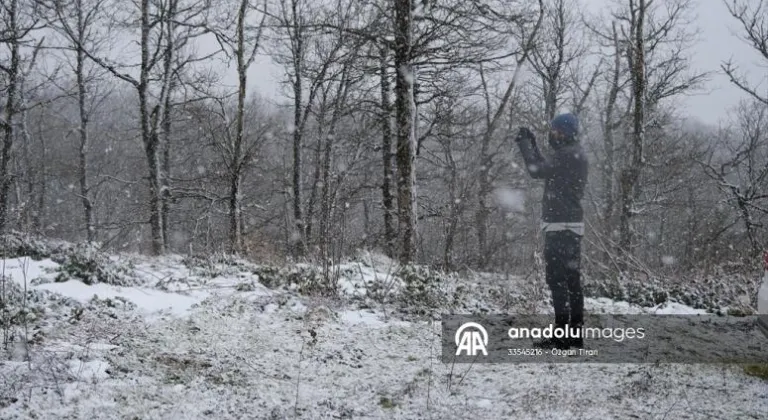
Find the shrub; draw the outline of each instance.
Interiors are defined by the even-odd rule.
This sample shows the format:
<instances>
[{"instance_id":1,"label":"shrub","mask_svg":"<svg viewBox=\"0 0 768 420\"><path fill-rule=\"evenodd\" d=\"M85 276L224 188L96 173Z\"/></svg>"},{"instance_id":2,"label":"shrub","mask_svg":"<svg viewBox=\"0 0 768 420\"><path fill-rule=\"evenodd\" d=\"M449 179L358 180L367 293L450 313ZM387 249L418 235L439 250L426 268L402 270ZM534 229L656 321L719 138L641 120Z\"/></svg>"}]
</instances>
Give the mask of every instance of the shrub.
<instances>
[{"instance_id":1,"label":"shrub","mask_svg":"<svg viewBox=\"0 0 768 420\"><path fill-rule=\"evenodd\" d=\"M32 345L42 339L41 330L45 327L49 326L51 322L61 321L73 308L81 307L80 303L74 300L49 291L30 289L26 290L18 283L6 277L1 277L0 282L0 332L3 338L2 346L7 350L11 348L13 343L23 343L25 337Z\"/></svg>"},{"instance_id":2,"label":"shrub","mask_svg":"<svg viewBox=\"0 0 768 420\"><path fill-rule=\"evenodd\" d=\"M586 277L584 282L585 296L602 297L627 302L646 307L654 306L667 302L677 302L697 309L718 312L727 307L740 313L749 313L756 304L756 295L760 281L760 276L753 267L723 265L708 273L696 273L671 277L663 277L641 273L622 273L617 279Z\"/></svg>"},{"instance_id":3,"label":"shrub","mask_svg":"<svg viewBox=\"0 0 768 420\"><path fill-rule=\"evenodd\" d=\"M104 283L121 286L137 285L138 281L132 274L132 267L128 264L123 264L113 261L107 254L103 253L92 243L85 243L75 245L61 254L51 258L60 265L59 269L60 273L55 280L60 283L73 279L77 279L88 285L99 283Z\"/></svg>"},{"instance_id":4,"label":"shrub","mask_svg":"<svg viewBox=\"0 0 768 420\"><path fill-rule=\"evenodd\" d=\"M408 265L400 267L396 274L402 281L402 286L397 297L400 304L404 306L408 311L419 315L427 315L433 313L437 310L459 307L463 305L469 291L458 282L455 274L443 273L424 266Z\"/></svg>"},{"instance_id":5,"label":"shrub","mask_svg":"<svg viewBox=\"0 0 768 420\"><path fill-rule=\"evenodd\" d=\"M0 257L5 258L13 258L27 256L35 260L49 258L54 255L59 254L71 248L71 244L61 241L55 241L30 235L15 231L0 235Z\"/></svg>"},{"instance_id":6,"label":"shrub","mask_svg":"<svg viewBox=\"0 0 768 420\"><path fill-rule=\"evenodd\" d=\"M255 265L235 255L224 253L215 253L211 255L190 255L186 256L182 259L182 263L195 275L207 278L213 278L221 276L228 276L253 270Z\"/></svg>"},{"instance_id":7,"label":"shrub","mask_svg":"<svg viewBox=\"0 0 768 420\"><path fill-rule=\"evenodd\" d=\"M287 266L279 268L270 266L258 266L251 271L259 277L259 282L265 286L272 289L283 287L295 287L299 293L306 295L336 296L338 290L337 285L332 276L326 276L317 268L313 266L296 264L298 265Z\"/></svg>"}]
</instances>

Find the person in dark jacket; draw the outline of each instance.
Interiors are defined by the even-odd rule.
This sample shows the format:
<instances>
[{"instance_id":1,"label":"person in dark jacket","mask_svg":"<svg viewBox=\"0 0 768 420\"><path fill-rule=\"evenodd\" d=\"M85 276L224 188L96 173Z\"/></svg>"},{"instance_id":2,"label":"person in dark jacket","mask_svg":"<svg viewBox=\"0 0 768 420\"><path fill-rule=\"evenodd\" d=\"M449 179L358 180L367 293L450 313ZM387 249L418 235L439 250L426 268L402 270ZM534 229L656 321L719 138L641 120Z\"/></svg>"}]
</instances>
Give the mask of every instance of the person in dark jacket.
<instances>
[{"instance_id":1,"label":"person in dark jacket","mask_svg":"<svg viewBox=\"0 0 768 420\"><path fill-rule=\"evenodd\" d=\"M551 291L555 315L555 328L564 332L567 324L571 329L570 336L578 335L578 338L560 339L554 337L535 344L539 346L566 349L572 347L583 347L583 338L580 334L583 323L583 296L580 271L581 241L584 232L582 200L588 173L588 161L582 147L578 142L579 122L575 115L568 113L556 116L550 124L549 141L553 154L548 158L543 157L529 128L521 127L515 140L519 147L530 176L536 179L543 179L545 183L542 205L542 229L544 233L544 256L546 281Z\"/></svg>"}]
</instances>

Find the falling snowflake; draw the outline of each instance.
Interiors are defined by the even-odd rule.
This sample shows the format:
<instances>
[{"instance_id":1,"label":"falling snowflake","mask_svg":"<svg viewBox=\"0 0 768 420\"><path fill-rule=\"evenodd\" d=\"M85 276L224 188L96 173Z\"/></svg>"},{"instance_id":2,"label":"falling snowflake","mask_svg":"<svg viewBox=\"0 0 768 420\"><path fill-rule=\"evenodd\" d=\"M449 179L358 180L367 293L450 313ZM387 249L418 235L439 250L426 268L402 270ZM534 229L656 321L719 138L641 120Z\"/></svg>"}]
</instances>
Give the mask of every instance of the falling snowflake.
<instances>
[{"instance_id":1,"label":"falling snowflake","mask_svg":"<svg viewBox=\"0 0 768 420\"><path fill-rule=\"evenodd\" d=\"M404 65L400 67L400 72L403 76L405 80L406 84L413 85L414 81L414 76L413 72L409 69L407 65Z\"/></svg>"},{"instance_id":2,"label":"falling snowflake","mask_svg":"<svg viewBox=\"0 0 768 420\"><path fill-rule=\"evenodd\" d=\"M496 190L496 197L500 204L507 209L514 212L525 212L525 196L524 191L502 188Z\"/></svg>"}]
</instances>

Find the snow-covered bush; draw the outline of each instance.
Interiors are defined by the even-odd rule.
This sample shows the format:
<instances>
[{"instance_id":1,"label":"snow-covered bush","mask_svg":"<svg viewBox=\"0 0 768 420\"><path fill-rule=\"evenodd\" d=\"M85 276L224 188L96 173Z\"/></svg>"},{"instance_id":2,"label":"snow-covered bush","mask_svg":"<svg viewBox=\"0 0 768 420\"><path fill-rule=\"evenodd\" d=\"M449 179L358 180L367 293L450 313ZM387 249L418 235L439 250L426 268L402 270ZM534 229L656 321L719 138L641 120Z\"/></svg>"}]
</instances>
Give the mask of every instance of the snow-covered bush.
<instances>
[{"instance_id":1,"label":"snow-covered bush","mask_svg":"<svg viewBox=\"0 0 768 420\"><path fill-rule=\"evenodd\" d=\"M370 280L365 285L365 297L375 302L383 304L391 303L401 283L400 279L392 275L382 274L381 276ZM355 273L351 273L352 276Z\"/></svg>"},{"instance_id":2,"label":"snow-covered bush","mask_svg":"<svg viewBox=\"0 0 768 420\"><path fill-rule=\"evenodd\" d=\"M759 285L762 272L757 272L754 267L729 264L718 266L708 273L696 273L682 274L671 277L664 277L642 273L624 273L617 278L613 278L585 276L584 287L586 297L603 297L615 300L624 301L646 307L654 306L667 302L676 302L700 309L717 312L727 307L732 314L749 314L754 311L756 295Z\"/></svg>"},{"instance_id":3,"label":"snow-covered bush","mask_svg":"<svg viewBox=\"0 0 768 420\"><path fill-rule=\"evenodd\" d=\"M442 309L448 309L462 306L468 292L457 280L456 274L446 273L434 270L424 266L408 265L399 268L395 275L402 280L402 285L397 296L397 300L407 311L420 315L426 315Z\"/></svg>"},{"instance_id":4,"label":"snow-covered bush","mask_svg":"<svg viewBox=\"0 0 768 420\"><path fill-rule=\"evenodd\" d=\"M441 274L422 266L408 265L400 268L396 275L402 279L404 287L401 290L399 297L401 302L409 306L426 309L433 309L440 308L447 305L448 301L448 297L443 292L440 287L441 281Z\"/></svg>"},{"instance_id":5,"label":"snow-covered bush","mask_svg":"<svg viewBox=\"0 0 768 420\"><path fill-rule=\"evenodd\" d=\"M20 342L23 328L40 319L42 314L39 307L27 304L27 296L33 294L29 292L25 293L21 286L9 279L3 278L0 285L0 329L3 339L2 345L5 350L11 350L13 342Z\"/></svg>"},{"instance_id":6,"label":"snow-covered bush","mask_svg":"<svg viewBox=\"0 0 768 420\"><path fill-rule=\"evenodd\" d=\"M331 272L326 276L320 268L314 266L302 264L296 264L282 267L258 266L251 271L259 277L259 282L265 286L273 289L283 287L293 288L303 295L325 296L337 296L338 285Z\"/></svg>"},{"instance_id":7,"label":"snow-covered bush","mask_svg":"<svg viewBox=\"0 0 768 420\"><path fill-rule=\"evenodd\" d=\"M139 282L133 274L133 270L130 264L123 263L112 260L109 255L102 252L93 243L84 243L75 245L64 252L51 258L60 265L59 272L56 278L56 282L63 282L73 279L81 280L85 284L105 283L114 285L125 286L135 285Z\"/></svg>"},{"instance_id":8,"label":"snow-covered bush","mask_svg":"<svg viewBox=\"0 0 768 420\"><path fill-rule=\"evenodd\" d=\"M189 268L192 274L202 277L211 278L215 278L221 276L229 276L244 272L251 271L257 266L235 255L224 253L215 253L210 255L190 255L186 256L182 259L182 263Z\"/></svg>"},{"instance_id":9,"label":"snow-covered bush","mask_svg":"<svg viewBox=\"0 0 768 420\"><path fill-rule=\"evenodd\" d=\"M3 258L13 258L27 256L33 259L38 260L62 253L72 247L70 243L43 238L30 235L15 231L0 235L0 255Z\"/></svg>"},{"instance_id":10,"label":"snow-covered bush","mask_svg":"<svg viewBox=\"0 0 768 420\"><path fill-rule=\"evenodd\" d=\"M43 330L56 322L65 322L74 312L78 308L82 308L80 303L72 299L50 291L30 289L24 290L23 286L8 278L0 278L0 332L3 338L2 347L11 352L12 348L26 347L23 342L27 340L28 344L34 344L40 342L44 336Z\"/></svg>"}]
</instances>

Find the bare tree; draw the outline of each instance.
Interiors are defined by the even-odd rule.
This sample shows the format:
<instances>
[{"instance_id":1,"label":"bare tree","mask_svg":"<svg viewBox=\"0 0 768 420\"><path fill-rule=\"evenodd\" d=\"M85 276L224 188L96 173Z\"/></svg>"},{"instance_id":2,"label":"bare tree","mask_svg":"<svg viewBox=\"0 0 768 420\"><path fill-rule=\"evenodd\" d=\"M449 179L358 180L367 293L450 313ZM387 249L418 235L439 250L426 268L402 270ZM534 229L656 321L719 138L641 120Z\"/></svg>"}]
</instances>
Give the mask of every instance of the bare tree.
<instances>
[{"instance_id":1,"label":"bare tree","mask_svg":"<svg viewBox=\"0 0 768 420\"><path fill-rule=\"evenodd\" d=\"M182 60L178 60L178 54L188 41L205 33L203 21L209 4L204 0L181 4L181 0L169 0L155 4L148 0L141 0L137 7L129 12L138 14L139 49L138 78L129 74L108 58L104 58L91 51L77 39L77 31L64 21L62 26L70 40L91 60L109 72L118 79L128 83L135 89L138 97L140 132L148 167L149 201L152 253L161 254L166 250L167 231L165 226L167 211L164 204L168 197L165 171L167 167L164 148L169 136L173 89L178 85L180 68L201 59L188 57ZM126 20L130 21L131 17L127 15ZM155 86L157 79L161 84Z\"/></svg>"},{"instance_id":2,"label":"bare tree","mask_svg":"<svg viewBox=\"0 0 768 420\"><path fill-rule=\"evenodd\" d=\"M229 159L227 163L230 177L229 186L229 238L231 251L237 253L241 251L243 246L243 225L241 209L242 190L241 186L244 172L249 160L253 155L253 150L248 144L245 134L245 121L247 85L247 74L258 53L262 43L262 36L265 30L265 25L268 14L266 0L262 5L260 10L256 9L261 15L259 22L254 28L247 23L255 8L251 6L249 0L239 0L234 31L234 36L227 34L226 25L230 24L230 19L222 19L221 28L216 30L216 36L223 49L235 59L238 80L237 95L237 108L235 118L235 128L227 148Z\"/></svg>"},{"instance_id":3,"label":"bare tree","mask_svg":"<svg viewBox=\"0 0 768 420\"><path fill-rule=\"evenodd\" d=\"M742 28L742 35L745 41L751 45L755 51L759 54L763 61L768 62L768 3L764 0L724 0L731 16L738 21ZM758 87L750 84L743 75L738 74L738 69L732 60L724 63L721 67L732 83L763 105L768 106L768 92L761 93Z\"/></svg>"},{"instance_id":4,"label":"bare tree","mask_svg":"<svg viewBox=\"0 0 768 420\"><path fill-rule=\"evenodd\" d=\"M293 96L293 108L292 147L293 153L292 186L292 205L294 224L294 232L292 236L294 255L299 256L305 253L305 227L302 198L302 142L307 119L304 103L304 81L303 76L306 57L306 43L308 39L307 16L304 10L307 6L308 0L280 0L280 13L277 17L279 28L287 33L290 65L291 69L289 77ZM316 93L316 89L310 88L309 97L306 107L313 103Z\"/></svg>"},{"instance_id":5,"label":"bare tree","mask_svg":"<svg viewBox=\"0 0 768 420\"><path fill-rule=\"evenodd\" d=\"M86 235L87 241L94 241L96 237L96 231L94 217L94 202L89 170L88 152L91 146L90 135L90 122L94 104L98 100L94 94L93 73L86 67L89 61L86 55L86 49L96 52L98 48L98 43L104 40L95 39L94 33L103 18L102 13L106 4L106 0L72 0L68 2L40 2L47 8L53 12L54 16L50 25L66 36L70 35L73 39L74 64L72 70L75 77L78 119L76 129L79 140L78 148L79 196L82 204Z\"/></svg>"},{"instance_id":6,"label":"bare tree","mask_svg":"<svg viewBox=\"0 0 768 420\"><path fill-rule=\"evenodd\" d=\"M624 115L622 114L617 115L617 104L623 81L622 48L615 21L612 25L611 38L613 50L613 59L608 78L608 89L605 97L604 110L601 116L604 151L603 179L604 183L603 188L604 205L603 209L603 220L606 226L611 226L615 210L615 201L614 182L616 171L616 158L615 132L621 125Z\"/></svg>"},{"instance_id":7,"label":"bare tree","mask_svg":"<svg viewBox=\"0 0 768 420\"><path fill-rule=\"evenodd\" d=\"M603 131L607 141L606 148L612 170L618 177L618 200L613 199L612 185L614 181L605 181L607 190L606 218L613 212L615 200L619 203L619 239L618 248L625 253L631 252L633 241L632 219L638 210L638 204L642 197L642 176L647 165L645 156L646 134L649 117L656 121L661 121L661 105L664 100L697 88L707 75L703 73L690 73L690 62L684 54L697 34L691 27L690 12L692 3L688 0L681 0L659 3L654 0L630 0L625 8L612 14L615 24L607 34L591 28L602 39L608 41L614 51L619 47L623 50L628 80L622 80L621 64L614 57L603 120ZM629 120L626 136L628 144L621 147L615 143L614 131L622 121L623 114ZM628 100L623 105L625 109L613 119L619 99L618 95L627 84L630 89L624 93ZM621 159L613 154L623 148L623 164L618 164Z\"/></svg>"},{"instance_id":8,"label":"bare tree","mask_svg":"<svg viewBox=\"0 0 768 420\"><path fill-rule=\"evenodd\" d=\"M707 174L718 182L720 189L730 197L730 201L738 213L749 243L749 248L753 256L760 253L764 244L759 233L763 226L759 219L767 213L765 183L768 176L768 156L764 147L768 130L768 93L761 93L757 85L750 84L745 75L740 74L736 65L730 60L720 66L732 83L751 97L752 101L742 103L739 109L736 134L738 140L714 145L708 159L702 163ZM734 0L723 1L731 15L740 25L742 37L758 54L764 62L768 64L768 2L761 0L752 1ZM726 132L724 137L727 141L729 137Z\"/></svg>"},{"instance_id":9,"label":"bare tree","mask_svg":"<svg viewBox=\"0 0 768 420\"><path fill-rule=\"evenodd\" d=\"M643 149L645 141L645 103L647 88L646 83L646 34L645 22L648 12L646 0L630 0L629 22L630 46L627 55L630 65L633 101L631 155L629 166L623 169L620 175L620 192L621 208L620 231L621 238L620 247L626 253L630 252L632 240L632 233L630 227L630 219L634 210L635 190L644 161L643 156Z\"/></svg>"},{"instance_id":10,"label":"bare tree","mask_svg":"<svg viewBox=\"0 0 768 420\"><path fill-rule=\"evenodd\" d=\"M25 73L22 47L34 42L30 37L31 32L41 27L39 20L34 14L32 8L33 4L23 0L8 0L0 5L0 45L8 50L8 60L0 64L0 70L5 80L5 91L4 118L0 123L4 132L2 150L0 157L0 232L7 230L10 190L14 177L11 171L12 158L11 154L16 136L18 132L18 118L22 110L20 102L23 93L21 89Z\"/></svg>"},{"instance_id":11,"label":"bare tree","mask_svg":"<svg viewBox=\"0 0 768 420\"><path fill-rule=\"evenodd\" d=\"M554 117L558 107L563 100L563 93L567 91L566 74L569 66L586 53L586 44L578 38L584 36L579 27L579 21L573 10L576 5L573 0L553 0L545 5L545 28L531 52L529 62L540 80L544 107L544 115L545 121L551 121Z\"/></svg>"},{"instance_id":12,"label":"bare tree","mask_svg":"<svg viewBox=\"0 0 768 420\"><path fill-rule=\"evenodd\" d=\"M478 265L484 267L489 250L487 246L487 229L489 212L489 199L493 190L491 176L494 156L499 152L492 153L491 144L494 134L502 121L502 117L507 110L514 91L517 87L518 81L524 64L528 59L530 53L533 49L541 26L544 19L545 10L543 0L539 0L537 16L535 23L527 32L523 26L519 42L520 49L515 60L515 69L499 103L495 108L491 108L490 93L481 70L481 78L483 82L483 96L488 105L487 114L487 125L483 133L480 146L480 155L478 179L478 206L475 218L478 240Z\"/></svg>"},{"instance_id":13,"label":"bare tree","mask_svg":"<svg viewBox=\"0 0 768 420\"><path fill-rule=\"evenodd\" d=\"M729 197L729 201L738 212L738 216L744 227L752 257L759 255L765 243L760 233L764 227L759 216L768 216L768 191L765 186L768 181L768 113L768 107L762 106L759 100L744 102L739 109L737 131L732 135L723 132L722 140L711 145L707 159L701 162L707 175L716 181L720 190Z\"/></svg>"},{"instance_id":14,"label":"bare tree","mask_svg":"<svg viewBox=\"0 0 768 420\"><path fill-rule=\"evenodd\" d=\"M40 221L39 217L42 209L36 207L34 203L39 204L42 199L44 204L45 185L45 163L40 164L43 173L41 182L37 182L38 178L34 173L31 151L33 140L29 124L30 110L56 98L44 98L41 92L49 78L45 78L41 81L35 80L32 73L41 54L43 47L44 39L40 39L32 49L32 53L20 71L18 95L19 102L19 132L21 136L21 159L15 159L14 162L17 167L15 181L17 212L19 216L19 225L26 231L40 231ZM22 183L26 183L26 191L22 192ZM34 200L37 192L38 198Z\"/></svg>"}]
</instances>

